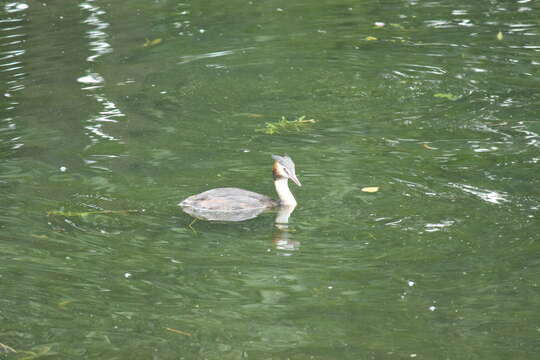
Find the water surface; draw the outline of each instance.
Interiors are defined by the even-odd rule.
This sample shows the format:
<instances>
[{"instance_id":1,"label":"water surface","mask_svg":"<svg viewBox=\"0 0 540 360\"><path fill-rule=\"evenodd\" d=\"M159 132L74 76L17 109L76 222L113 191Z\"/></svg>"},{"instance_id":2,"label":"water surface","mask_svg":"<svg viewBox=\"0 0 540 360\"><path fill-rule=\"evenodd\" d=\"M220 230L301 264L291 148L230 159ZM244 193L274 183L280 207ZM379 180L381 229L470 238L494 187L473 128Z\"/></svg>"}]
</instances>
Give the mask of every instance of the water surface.
<instances>
[{"instance_id":1,"label":"water surface","mask_svg":"<svg viewBox=\"0 0 540 360\"><path fill-rule=\"evenodd\" d=\"M488 2L452 1L236 1L86 1L70 2L7 2L0 9L0 79L3 87L0 108L0 345L0 358L111 359L529 359L539 352L538 232L540 122L538 4L528 0ZM215 187L235 186L273 196L270 154L291 154L303 187L292 187L299 204L286 228L276 228L272 212L241 224L194 222L176 206L185 197ZM317 122L299 131L264 134L265 123L304 116ZM378 193L361 192L367 186L379 187Z\"/></svg>"}]
</instances>

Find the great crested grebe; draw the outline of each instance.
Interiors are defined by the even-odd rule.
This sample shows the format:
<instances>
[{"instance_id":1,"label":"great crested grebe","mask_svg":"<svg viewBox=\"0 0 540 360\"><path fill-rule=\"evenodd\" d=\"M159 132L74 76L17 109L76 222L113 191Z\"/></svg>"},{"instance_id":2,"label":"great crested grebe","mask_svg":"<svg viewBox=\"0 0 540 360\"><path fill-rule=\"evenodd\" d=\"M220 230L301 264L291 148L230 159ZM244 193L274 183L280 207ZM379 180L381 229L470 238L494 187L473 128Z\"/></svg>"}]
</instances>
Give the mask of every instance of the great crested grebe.
<instances>
[{"instance_id":1,"label":"great crested grebe","mask_svg":"<svg viewBox=\"0 0 540 360\"><path fill-rule=\"evenodd\" d=\"M221 221L240 221L254 218L262 212L269 209L277 207L285 207L294 208L297 204L295 199L288 186L288 179L291 179L296 185L302 186L295 173L295 164L289 156L284 156L272 155L274 163L272 168L275 188L279 198L279 202L273 199L264 195L250 191L237 188L218 188L206 191L199 194L188 197L179 204L185 212L194 217L206 220Z\"/></svg>"}]
</instances>

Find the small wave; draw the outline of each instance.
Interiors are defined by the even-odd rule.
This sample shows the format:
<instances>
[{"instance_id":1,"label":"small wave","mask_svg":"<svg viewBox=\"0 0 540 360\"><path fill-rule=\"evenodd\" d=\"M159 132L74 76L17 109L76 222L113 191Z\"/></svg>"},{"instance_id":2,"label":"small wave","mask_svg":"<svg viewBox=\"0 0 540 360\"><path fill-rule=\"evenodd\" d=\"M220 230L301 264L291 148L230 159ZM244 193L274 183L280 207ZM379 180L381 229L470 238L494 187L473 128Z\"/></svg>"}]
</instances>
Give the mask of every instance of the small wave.
<instances>
[{"instance_id":1,"label":"small wave","mask_svg":"<svg viewBox=\"0 0 540 360\"><path fill-rule=\"evenodd\" d=\"M508 198L509 194L502 192L498 192L498 191L479 188L471 185L454 183L448 184L453 187L461 190L466 193L472 194L485 201L490 203L497 204L505 203L510 201Z\"/></svg>"}]
</instances>

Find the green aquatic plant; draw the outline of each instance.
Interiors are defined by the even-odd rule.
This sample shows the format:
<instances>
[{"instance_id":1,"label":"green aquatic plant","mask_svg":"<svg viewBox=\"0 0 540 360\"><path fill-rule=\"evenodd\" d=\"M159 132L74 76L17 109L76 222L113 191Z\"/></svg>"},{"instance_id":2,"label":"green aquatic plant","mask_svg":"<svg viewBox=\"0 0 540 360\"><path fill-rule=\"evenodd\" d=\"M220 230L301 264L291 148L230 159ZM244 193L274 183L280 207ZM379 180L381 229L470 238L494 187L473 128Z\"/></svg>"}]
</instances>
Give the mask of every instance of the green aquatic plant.
<instances>
[{"instance_id":1,"label":"green aquatic plant","mask_svg":"<svg viewBox=\"0 0 540 360\"><path fill-rule=\"evenodd\" d=\"M261 132L270 135L276 134L289 131L294 131L298 132L313 124L317 122L315 119L308 119L304 116L299 117L293 120L288 120L286 117L282 116L280 120L276 122L266 122L264 128L255 129L257 132Z\"/></svg>"},{"instance_id":2,"label":"green aquatic plant","mask_svg":"<svg viewBox=\"0 0 540 360\"><path fill-rule=\"evenodd\" d=\"M450 93L437 93L433 95L433 96L437 98L444 98L449 100L454 101L458 100L461 96L452 94Z\"/></svg>"},{"instance_id":3,"label":"green aquatic plant","mask_svg":"<svg viewBox=\"0 0 540 360\"><path fill-rule=\"evenodd\" d=\"M138 210L104 210L88 211L80 212L68 211L56 210L52 210L47 212L47 216L53 216L76 217L85 217L90 215L103 214L126 214L138 212Z\"/></svg>"}]
</instances>

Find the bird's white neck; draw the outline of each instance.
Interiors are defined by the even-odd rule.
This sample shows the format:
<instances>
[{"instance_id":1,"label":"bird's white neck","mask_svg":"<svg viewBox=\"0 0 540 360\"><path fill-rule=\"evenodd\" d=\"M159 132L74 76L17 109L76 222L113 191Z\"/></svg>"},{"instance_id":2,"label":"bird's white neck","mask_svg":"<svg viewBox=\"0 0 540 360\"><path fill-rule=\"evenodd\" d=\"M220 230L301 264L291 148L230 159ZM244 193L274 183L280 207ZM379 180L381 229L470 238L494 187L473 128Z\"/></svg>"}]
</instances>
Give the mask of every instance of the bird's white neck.
<instances>
[{"instance_id":1,"label":"bird's white neck","mask_svg":"<svg viewBox=\"0 0 540 360\"><path fill-rule=\"evenodd\" d=\"M278 179L274 181L275 188L277 193L280 200L280 204L286 206L294 206L298 205L293 195L288 186L288 179L286 178L278 178Z\"/></svg>"}]
</instances>

